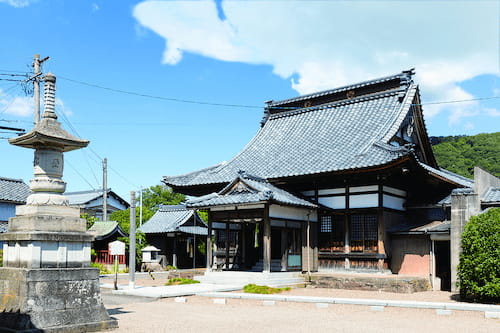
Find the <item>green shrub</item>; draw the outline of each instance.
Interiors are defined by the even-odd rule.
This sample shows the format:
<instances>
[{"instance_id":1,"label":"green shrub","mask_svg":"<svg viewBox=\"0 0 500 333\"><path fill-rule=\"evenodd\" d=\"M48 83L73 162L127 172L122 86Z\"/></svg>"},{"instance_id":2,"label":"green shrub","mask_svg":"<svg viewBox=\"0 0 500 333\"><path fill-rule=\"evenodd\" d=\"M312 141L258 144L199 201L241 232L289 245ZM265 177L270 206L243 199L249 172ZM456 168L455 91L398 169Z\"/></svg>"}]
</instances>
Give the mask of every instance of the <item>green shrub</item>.
<instances>
[{"instance_id":1,"label":"green shrub","mask_svg":"<svg viewBox=\"0 0 500 333\"><path fill-rule=\"evenodd\" d=\"M0 249L0 267L4 266L3 265L3 251L4 250Z\"/></svg>"},{"instance_id":2,"label":"green shrub","mask_svg":"<svg viewBox=\"0 0 500 333\"><path fill-rule=\"evenodd\" d=\"M98 268L99 270L99 274L112 274L113 272L109 270L102 264L96 263L92 263L91 261L90 266L93 267Z\"/></svg>"},{"instance_id":3,"label":"green shrub","mask_svg":"<svg viewBox=\"0 0 500 333\"><path fill-rule=\"evenodd\" d=\"M272 294L279 293L283 291L286 291L292 289L289 287L279 288L275 288L267 286L262 286L253 284L249 284L244 286L243 291L247 293L264 294Z\"/></svg>"},{"instance_id":4,"label":"green shrub","mask_svg":"<svg viewBox=\"0 0 500 333\"><path fill-rule=\"evenodd\" d=\"M165 286L174 285L193 284L200 283L200 281L190 279L186 278L171 278L165 284Z\"/></svg>"},{"instance_id":5,"label":"green shrub","mask_svg":"<svg viewBox=\"0 0 500 333\"><path fill-rule=\"evenodd\" d=\"M465 229L462 235L462 253L460 257L460 262L458 266L458 285L460 289L460 294L462 298L478 301L495 302L500 302L500 208L495 208L477 216L471 217L470 221L465 225Z\"/></svg>"}]
</instances>

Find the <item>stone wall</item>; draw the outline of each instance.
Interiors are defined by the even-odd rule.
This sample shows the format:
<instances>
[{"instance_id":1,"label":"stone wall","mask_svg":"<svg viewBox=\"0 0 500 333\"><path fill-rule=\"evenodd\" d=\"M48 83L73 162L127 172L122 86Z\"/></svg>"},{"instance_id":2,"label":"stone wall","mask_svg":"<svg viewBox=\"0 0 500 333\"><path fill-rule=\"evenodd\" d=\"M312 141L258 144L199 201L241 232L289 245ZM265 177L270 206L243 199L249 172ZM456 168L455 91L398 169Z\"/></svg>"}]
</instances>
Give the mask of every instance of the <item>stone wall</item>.
<instances>
[{"instance_id":1,"label":"stone wall","mask_svg":"<svg viewBox=\"0 0 500 333\"><path fill-rule=\"evenodd\" d=\"M428 279L419 277L395 278L391 276L383 276L379 277L358 275L360 276L337 274L320 274L314 273L311 278L311 285L318 288L346 289L357 290L380 291L403 293L410 293L423 291L427 291L432 289Z\"/></svg>"}]
</instances>

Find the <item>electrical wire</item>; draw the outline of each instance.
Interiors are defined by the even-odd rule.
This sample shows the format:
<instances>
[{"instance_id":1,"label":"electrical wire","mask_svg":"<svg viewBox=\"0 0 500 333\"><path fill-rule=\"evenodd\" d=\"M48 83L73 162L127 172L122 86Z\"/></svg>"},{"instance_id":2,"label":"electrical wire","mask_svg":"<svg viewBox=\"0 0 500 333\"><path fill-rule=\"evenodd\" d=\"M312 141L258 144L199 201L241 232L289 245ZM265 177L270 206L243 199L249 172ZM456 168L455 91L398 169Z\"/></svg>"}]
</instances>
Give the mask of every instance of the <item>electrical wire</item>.
<instances>
[{"instance_id":1,"label":"electrical wire","mask_svg":"<svg viewBox=\"0 0 500 333\"><path fill-rule=\"evenodd\" d=\"M95 191L96 190L92 184L75 168L66 158L65 163L72 169Z\"/></svg>"}]
</instances>

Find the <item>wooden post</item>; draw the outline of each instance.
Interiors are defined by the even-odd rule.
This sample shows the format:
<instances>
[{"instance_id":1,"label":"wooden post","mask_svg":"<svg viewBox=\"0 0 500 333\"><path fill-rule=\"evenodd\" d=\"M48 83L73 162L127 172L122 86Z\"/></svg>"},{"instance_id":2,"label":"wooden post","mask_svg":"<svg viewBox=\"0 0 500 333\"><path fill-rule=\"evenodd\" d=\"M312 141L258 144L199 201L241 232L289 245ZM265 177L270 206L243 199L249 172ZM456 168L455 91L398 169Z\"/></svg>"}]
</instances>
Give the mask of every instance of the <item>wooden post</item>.
<instances>
[{"instance_id":1,"label":"wooden post","mask_svg":"<svg viewBox=\"0 0 500 333\"><path fill-rule=\"evenodd\" d=\"M263 224L264 224L263 241L263 272L268 272L268 274L271 270L271 228L269 216L269 207L270 206L266 205L265 213Z\"/></svg>"},{"instance_id":2,"label":"wooden post","mask_svg":"<svg viewBox=\"0 0 500 333\"><path fill-rule=\"evenodd\" d=\"M206 253L206 269L208 273L211 269L212 265L212 237L211 239L212 231L212 226L211 215L209 211L208 214L208 231L206 245L207 246Z\"/></svg>"},{"instance_id":3,"label":"wooden post","mask_svg":"<svg viewBox=\"0 0 500 333\"><path fill-rule=\"evenodd\" d=\"M377 213L378 225L378 230L377 234L378 238L377 243L377 250L378 254L385 254L385 246L384 242L385 238L385 229L383 205L383 185L381 181L378 186L378 208ZM383 270L384 266L384 259L380 258L377 264L379 270Z\"/></svg>"},{"instance_id":4,"label":"wooden post","mask_svg":"<svg viewBox=\"0 0 500 333\"><path fill-rule=\"evenodd\" d=\"M230 250L229 252L230 246L230 226L229 222L226 222L226 231L225 250L225 270L229 270L229 266Z\"/></svg>"},{"instance_id":5,"label":"wooden post","mask_svg":"<svg viewBox=\"0 0 500 333\"><path fill-rule=\"evenodd\" d=\"M173 244L174 246L172 258L172 266L176 267L177 269L177 254L178 250L177 241L177 237L178 235L174 233L174 237Z\"/></svg>"},{"instance_id":6,"label":"wooden post","mask_svg":"<svg viewBox=\"0 0 500 333\"><path fill-rule=\"evenodd\" d=\"M281 232L281 255L282 253L281 262L281 271L287 271L288 265L287 266L288 260L288 249L289 251L288 242L288 229L282 229Z\"/></svg>"}]
</instances>

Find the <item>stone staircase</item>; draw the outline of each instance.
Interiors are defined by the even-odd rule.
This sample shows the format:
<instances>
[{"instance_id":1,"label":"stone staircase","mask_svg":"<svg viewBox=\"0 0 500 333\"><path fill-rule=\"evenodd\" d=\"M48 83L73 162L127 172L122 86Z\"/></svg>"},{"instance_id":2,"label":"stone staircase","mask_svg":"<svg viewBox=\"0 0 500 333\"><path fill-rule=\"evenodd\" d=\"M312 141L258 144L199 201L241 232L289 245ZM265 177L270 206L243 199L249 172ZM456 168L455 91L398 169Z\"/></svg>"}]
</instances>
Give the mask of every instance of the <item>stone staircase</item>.
<instances>
[{"instance_id":1,"label":"stone staircase","mask_svg":"<svg viewBox=\"0 0 500 333\"><path fill-rule=\"evenodd\" d=\"M282 271L281 260L279 259L272 259L271 262L271 272L280 272ZM251 271L254 272L262 272L263 270L263 259L261 259L252 267Z\"/></svg>"}]
</instances>

